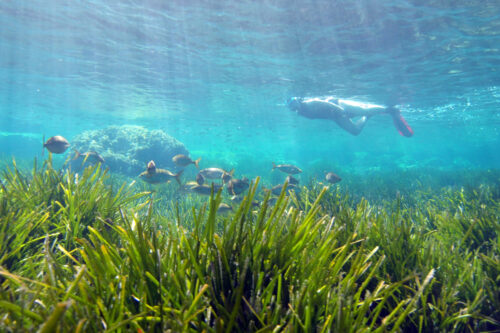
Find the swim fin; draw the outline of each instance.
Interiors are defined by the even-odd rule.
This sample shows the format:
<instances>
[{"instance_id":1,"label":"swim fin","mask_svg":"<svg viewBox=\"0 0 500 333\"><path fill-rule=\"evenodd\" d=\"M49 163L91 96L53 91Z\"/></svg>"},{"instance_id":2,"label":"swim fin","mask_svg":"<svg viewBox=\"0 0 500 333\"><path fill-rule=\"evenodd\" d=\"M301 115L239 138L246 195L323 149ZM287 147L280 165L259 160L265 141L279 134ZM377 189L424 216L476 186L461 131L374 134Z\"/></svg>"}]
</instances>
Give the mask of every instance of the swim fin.
<instances>
[{"instance_id":1,"label":"swim fin","mask_svg":"<svg viewBox=\"0 0 500 333\"><path fill-rule=\"evenodd\" d=\"M404 118L402 117L401 113L398 109L391 107L388 112L392 117L394 125L398 131L400 135L407 137L411 137L414 133L412 129L408 124Z\"/></svg>"},{"instance_id":2,"label":"swim fin","mask_svg":"<svg viewBox=\"0 0 500 333\"><path fill-rule=\"evenodd\" d=\"M412 129L408 124L406 121L400 114L398 115L394 114L396 115L391 116L393 117L393 122L400 135L407 137L411 137L414 133Z\"/></svg>"}]
</instances>

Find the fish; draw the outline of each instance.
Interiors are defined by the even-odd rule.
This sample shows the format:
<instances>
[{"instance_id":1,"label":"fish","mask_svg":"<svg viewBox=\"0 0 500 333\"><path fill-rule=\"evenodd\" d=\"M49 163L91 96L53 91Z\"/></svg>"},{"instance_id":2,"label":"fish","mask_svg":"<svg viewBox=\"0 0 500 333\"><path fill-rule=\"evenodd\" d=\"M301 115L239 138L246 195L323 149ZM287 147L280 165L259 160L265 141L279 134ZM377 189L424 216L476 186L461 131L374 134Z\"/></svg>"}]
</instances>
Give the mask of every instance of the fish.
<instances>
[{"instance_id":1,"label":"fish","mask_svg":"<svg viewBox=\"0 0 500 333\"><path fill-rule=\"evenodd\" d=\"M161 169L157 168L155 172L151 174L146 171L142 172L139 176L142 180L150 184L156 184L169 182L171 179L175 179L177 181L179 185L181 185L180 176L183 173L182 169L179 173L175 174L169 171L170 170Z\"/></svg>"},{"instance_id":2,"label":"fish","mask_svg":"<svg viewBox=\"0 0 500 333\"><path fill-rule=\"evenodd\" d=\"M222 179L223 183L225 183L229 182L232 178L233 172L234 174L234 169L229 172L230 173L225 173L222 175Z\"/></svg>"},{"instance_id":3,"label":"fish","mask_svg":"<svg viewBox=\"0 0 500 333\"><path fill-rule=\"evenodd\" d=\"M271 188L271 192L276 195L279 195L281 193L283 186L283 184L279 184L277 185L276 185Z\"/></svg>"},{"instance_id":4,"label":"fish","mask_svg":"<svg viewBox=\"0 0 500 333\"><path fill-rule=\"evenodd\" d=\"M226 183L228 193L233 195L237 195L242 193L249 188L249 183L248 178L244 177L241 179L237 179L233 178Z\"/></svg>"},{"instance_id":5,"label":"fish","mask_svg":"<svg viewBox=\"0 0 500 333\"><path fill-rule=\"evenodd\" d=\"M283 164L277 165L273 162L272 161L273 166L272 170L277 169L282 172L287 173L290 175L298 174L302 172L302 170L296 166L289 164Z\"/></svg>"},{"instance_id":6,"label":"fish","mask_svg":"<svg viewBox=\"0 0 500 333\"><path fill-rule=\"evenodd\" d=\"M49 138L43 145L43 147L47 149L50 152L56 154L61 154L65 152L68 148L70 145L68 141L63 137L58 135Z\"/></svg>"},{"instance_id":7,"label":"fish","mask_svg":"<svg viewBox=\"0 0 500 333\"><path fill-rule=\"evenodd\" d=\"M234 203L241 203L244 197L242 196L234 195L229 199ZM260 205L259 201L255 200L252 201L252 206L254 207L258 207Z\"/></svg>"},{"instance_id":8,"label":"fish","mask_svg":"<svg viewBox=\"0 0 500 333\"><path fill-rule=\"evenodd\" d=\"M276 203L278 198L276 197L271 197L273 198L269 198L267 202L268 205L270 206L274 206Z\"/></svg>"},{"instance_id":9,"label":"fish","mask_svg":"<svg viewBox=\"0 0 500 333\"><path fill-rule=\"evenodd\" d=\"M197 182L193 181L189 181L187 182L183 185L187 187L185 188L192 187L198 185Z\"/></svg>"},{"instance_id":10,"label":"fish","mask_svg":"<svg viewBox=\"0 0 500 333\"><path fill-rule=\"evenodd\" d=\"M201 157L196 160L193 161L190 157L187 156L182 154L178 154L173 157L172 160L177 166L184 167L188 166L190 164L194 164L199 170L199 162L201 161Z\"/></svg>"},{"instance_id":11,"label":"fish","mask_svg":"<svg viewBox=\"0 0 500 333\"><path fill-rule=\"evenodd\" d=\"M285 184L279 184L274 186L270 189L273 195L280 195L281 192L284 185ZM300 191L300 188L298 186L291 184L289 184L286 190L288 194L291 190L297 191L296 192Z\"/></svg>"},{"instance_id":12,"label":"fish","mask_svg":"<svg viewBox=\"0 0 500 333\"><path fill-rule=\"evenodd\" d=\"M156 166L154 161L152 159L149 163L148 161L147 168L147 172L148 174L152 174L156 172Z\"/></svg>"},{"instance_id":13,"label":"fish","mask_svg":"<svg viewBox=\"0 0 500 333\"><path fill-rule=\"evenodd\" d=\"M227 182L231 179L233 174L234 174L234 169L228 172L222 169L218 168L205 168L207 169L200 170L199 173L204 179L221 179L225 182Z\"/></svg>"},{"instance_id":14,"label":"fish","mask_svg":"<svg viewBox=\"0 0 500 333\"><path fill-rule=\"evenodd\" d=\"M328 172L327 174L326 172L325 179L326 181L332 184L334 184L341 181L343 179L336 174L332 172Z\"/></svg>"},{"instance_id":15,"label":"fish","mask_svg":"<svg viewBox=\"0 0 500 333\"><path fill-rule=\"evenodd\" d=\"M287 181L289 185L297 185L299 184L299 180L292 176L293 175L288 175L286 179L286 181Z\"/></svg>"},{"instance_id":16,"label":"fish","mask_svg":"<svg viewBox=\"0 0 500 333\"><path fill-rule=\"evenodd\" d=\"M86 153L81 153L77 150L75 148L75 155L72 160L76 160L80 158L83 158L83 160L93 164L100 163L105 163L104 159L101 155L94 151L84 152Z\"/></svg>"},{"instance_id":17,"label":"fish","mask_svg":"<svg viewBox=\"0 0 500 333\"><path fill-rule=\"evenodd\" d=\"M239 203L243 200L243 196L233 195L230 199L231 201L235 203Z\"/></svg>"},{"instance_id":18,"label":"fish","mask_svg":"<svg viewBox=\"0 0 500 333\"><path fill-rule=\"evenodd\" d=\"M203 185L205 181L205 179L199 172L196 177L196 183L199 185Z\"/></svg>"},{"instance_id":19,"label":"fish","mask_svg":"<svg viewBox=\"0 0 500 333\"><path fill-rule=\"evenodd\" d=\"M230 211L232 211L232 207L225 203L220 203L218 208L217 211L219 213L226 213Z\"/></svg>"},{"instance_id":20,"label":"fish","mask_svg":"<svg viewBox=\"0 0 500 333\"><path fill-rule=\"evenodd\" d=\"M188 181L180 186L179 190L181 193L190 192L191 192L191 187L199 185L194 181Z\"/></svg>"},{"instance_id":21,"label":"fish","mask_svg":"<svg viewBox=\"0 0 500 333\"><path fill-rule=\"evenodd\" d=\"M197 194L204 195L210 195L211 193L212 186L206 185L195 185L190 188L190 192L191 191ZM212 183L214 189L214 193L217 193L222 186L223 185Z\"/></svg>"}]
</instances>

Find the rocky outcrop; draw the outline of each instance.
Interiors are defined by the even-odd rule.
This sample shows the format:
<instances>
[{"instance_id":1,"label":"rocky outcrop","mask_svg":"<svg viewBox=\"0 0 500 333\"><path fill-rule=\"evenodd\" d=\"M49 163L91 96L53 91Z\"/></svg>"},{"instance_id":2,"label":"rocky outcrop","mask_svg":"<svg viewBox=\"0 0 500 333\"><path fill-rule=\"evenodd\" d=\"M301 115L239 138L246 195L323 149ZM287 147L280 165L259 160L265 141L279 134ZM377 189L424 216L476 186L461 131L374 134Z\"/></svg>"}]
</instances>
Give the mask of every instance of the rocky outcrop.
<instances>
[{"instance_id":1,"label":"rocky outcrop","mask_svg":"<svg viewBox=\"0 0 500 333\"><path fill-rule=\"evenodd\" d=\"M125 125L123 126L111 126L103 129L97 130L86 131L74 137L71 141L71 148L77 150L82 153L90 151L94 151L101 155L105 161L104 165L114 172L119 172L131 176L136 176L141 172L145 170L147 164L150 160L154 160L158 168L168 169L173 171L178 169L172 161L172 157L178 154L189 154L187 150L183 144L163 131L161 130L149 130L140 126ZM72 169L76 171L81 168L82 159L78 159L71 162Z\"/></svg>"}]
</instances>

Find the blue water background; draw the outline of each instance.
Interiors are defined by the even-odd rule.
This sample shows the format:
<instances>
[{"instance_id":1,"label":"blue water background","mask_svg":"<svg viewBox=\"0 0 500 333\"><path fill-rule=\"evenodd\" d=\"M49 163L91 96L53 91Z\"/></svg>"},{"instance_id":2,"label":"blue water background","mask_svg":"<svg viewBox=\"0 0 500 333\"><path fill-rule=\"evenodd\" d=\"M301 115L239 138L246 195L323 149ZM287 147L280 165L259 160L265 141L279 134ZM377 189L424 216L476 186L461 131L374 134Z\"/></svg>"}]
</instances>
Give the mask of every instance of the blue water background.
<instances>
[{"instance_id":1,"label":"blue water background","mask_svg":"<svg viewBox=\"0 0 500 333\"><path fill-rule=\"evenodd\" d=\"M193 157L203 156L202 166L235 167L241 175L270 174L271 161L296 164L305 170L347 172L428 168L463 170L500 168L500 3L496 1L310 1L269 0L265 1L7 1L0 2L0 136L2 157L30 158L40 153L42 136L62 135L70 139L84 130L103 128L110 125L133 124L163 130L185 144ZM352 136L332 122L301 118L287 109L283 103L289 96L323 96L328 95L386 105L398 105L416 134L411 139L400 136L387 115L371 118L360 136Z\"/></svg>"}]
</instances>

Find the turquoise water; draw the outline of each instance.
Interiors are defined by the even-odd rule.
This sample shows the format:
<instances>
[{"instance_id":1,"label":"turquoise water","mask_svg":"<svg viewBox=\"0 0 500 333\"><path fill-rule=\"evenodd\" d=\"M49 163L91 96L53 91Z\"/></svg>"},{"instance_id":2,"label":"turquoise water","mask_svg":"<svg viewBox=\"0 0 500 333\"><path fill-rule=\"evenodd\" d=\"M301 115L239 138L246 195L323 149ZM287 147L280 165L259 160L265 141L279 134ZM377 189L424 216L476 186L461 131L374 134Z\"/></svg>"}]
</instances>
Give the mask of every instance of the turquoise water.
<instances>
[{"instance_id":1,"label":"turquoise water","mask_svg":"<svg viewBox=\"0 0 500 333\"><path fill-rule=\"evenodd\" d=\"M494 1L416 1L69 1L1 1L0 6L0 131L1 157L30 159L41 154L42 136L62 135L70 140L83 131L124 124L140 125L150 129L161 129L185 144L193 157L203 156L202 167L216 166L236 169L239 174L270 176L271 162L296 164L312 177L329 169L340 174L398 170L484 170L500 168L500 4ZM372 117L359 136L352 136L330 121L305 119L289 111L284 102L291 96L331 96L384 105L398 105L415 133L411 138L400 137L388 116Z\"/></svg>"}]
</instances>

